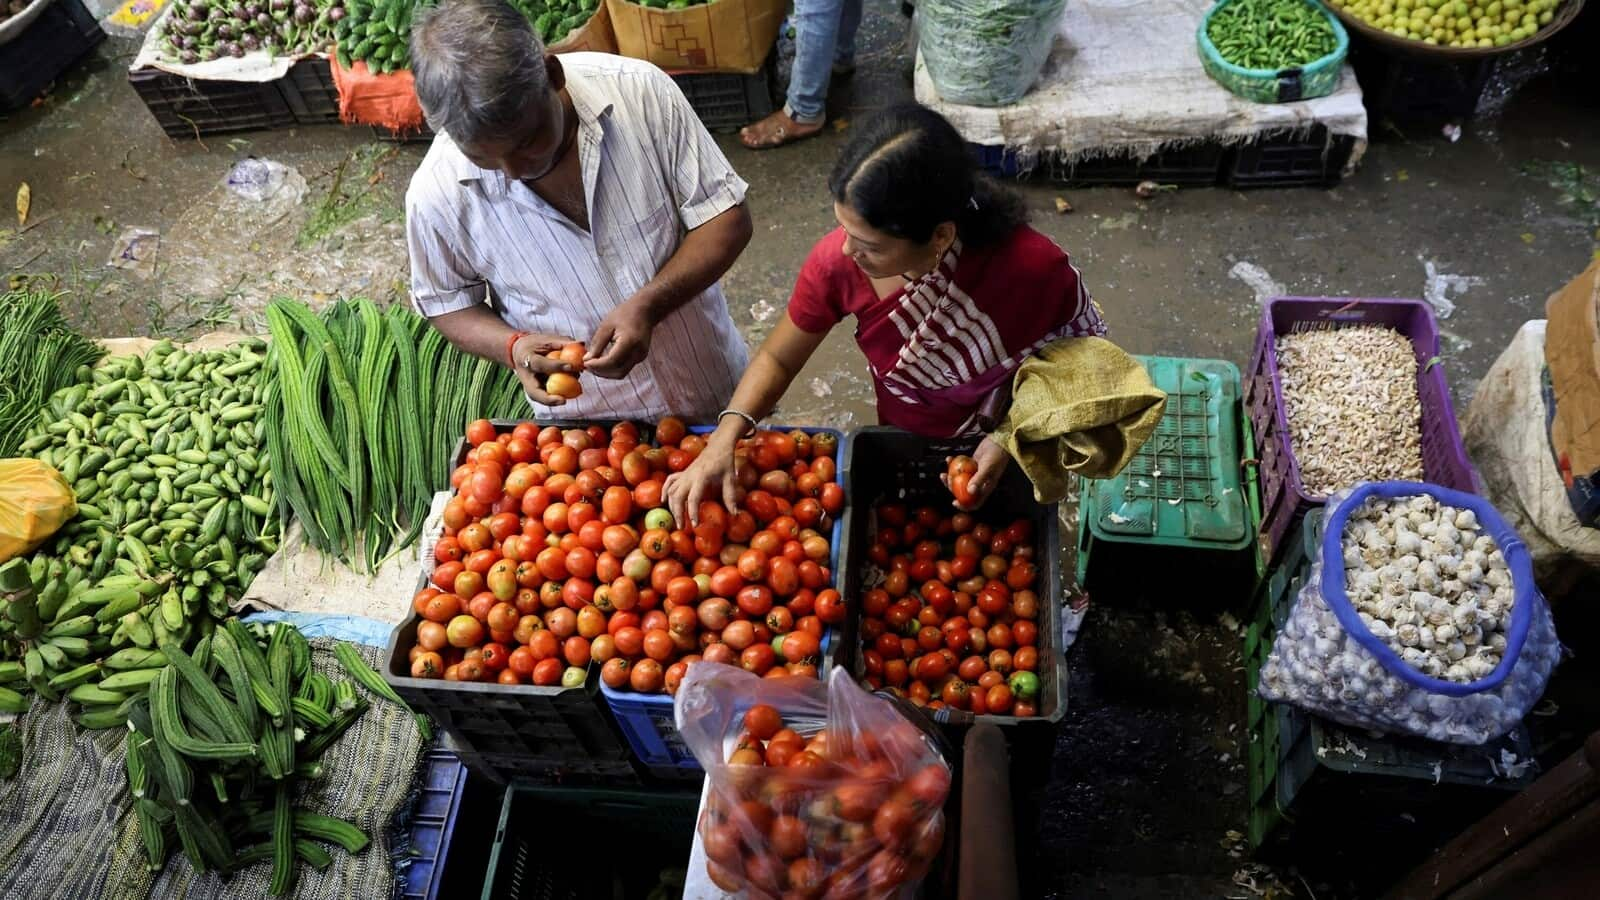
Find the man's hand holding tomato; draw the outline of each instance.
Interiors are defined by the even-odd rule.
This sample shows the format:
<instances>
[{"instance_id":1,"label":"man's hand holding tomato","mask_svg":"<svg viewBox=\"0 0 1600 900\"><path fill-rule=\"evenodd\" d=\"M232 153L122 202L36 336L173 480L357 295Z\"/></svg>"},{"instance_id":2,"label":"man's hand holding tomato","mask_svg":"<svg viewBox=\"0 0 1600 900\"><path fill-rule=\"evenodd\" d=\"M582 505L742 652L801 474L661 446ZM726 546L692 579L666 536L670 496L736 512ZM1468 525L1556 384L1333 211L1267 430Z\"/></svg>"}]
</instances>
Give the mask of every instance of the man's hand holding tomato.
<instances>
[{"instance_id":1,"label":"man's hand holding tomato","mask_svg":"<svg viewBox=\"0 0 1600 900\"><path fill-rule=\"evenodd\" d=\"M550 358L548 354L561 351L563 347L573 343L571 338L541 333L529 333L518 339L511 347L511 359L515 362L514 371L521 383L527 396L535 402L550 406L558 406L565 402L563 397L550 393L547 389L549 376L560 373L576 377L577 371L566 359Z\"/></svg>"},{"instance_id":2,"label":"man's hand holding tomato","mask_svg":"<svg viewBox=\"0 0 1600 900\"><path fill-rule=\"evenodd\" d=\"M951 458L948 462L948 469L941 479L952 492L955 507L970 512L982 506L998 485L1010 461L1010 457L1003 447L986 436L979 444L971 457L961 456Z\"/></svg>"}]
</instances>

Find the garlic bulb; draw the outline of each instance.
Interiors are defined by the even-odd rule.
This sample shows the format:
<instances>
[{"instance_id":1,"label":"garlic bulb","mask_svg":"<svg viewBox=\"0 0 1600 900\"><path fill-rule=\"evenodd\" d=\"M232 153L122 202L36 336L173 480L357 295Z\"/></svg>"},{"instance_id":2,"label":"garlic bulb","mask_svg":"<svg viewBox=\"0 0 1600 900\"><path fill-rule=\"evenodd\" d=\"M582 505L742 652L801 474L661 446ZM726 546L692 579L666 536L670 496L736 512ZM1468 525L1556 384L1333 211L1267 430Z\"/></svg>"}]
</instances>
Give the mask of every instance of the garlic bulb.
<instances>
[{"instance_id":1,"label":"garlic bulb","mask_svg":"<svg viewBox=\"0 0 1600 900\"><path fill-rule=\"evenodd\" d=\"M1461 682L1477 680L1476 670L1488 662L1491 672L1506 647L1504 632L1515 597L1504 556L1491 537L1483 533L1475 512L1443 505L1427 494L1394 500L1371 497L1348 516L1341 544L1348 595L1371 634L1394 649L1408 665L1435 677ZM1331 656L1333 648L1317 646L1318 656Z\"/></svg>"}]
</instances>

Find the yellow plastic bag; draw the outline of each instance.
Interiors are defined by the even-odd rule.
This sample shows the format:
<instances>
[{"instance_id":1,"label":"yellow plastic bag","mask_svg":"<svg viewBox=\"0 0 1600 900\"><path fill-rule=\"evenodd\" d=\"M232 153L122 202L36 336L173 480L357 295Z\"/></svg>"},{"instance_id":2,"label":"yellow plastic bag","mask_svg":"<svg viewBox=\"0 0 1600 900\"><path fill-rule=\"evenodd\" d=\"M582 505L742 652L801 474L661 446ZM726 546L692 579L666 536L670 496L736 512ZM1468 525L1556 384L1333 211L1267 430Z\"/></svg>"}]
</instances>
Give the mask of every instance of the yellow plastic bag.
<instances>
[{"instance_id":1,"label":"yellow plastic bag","mask_svg":"<svg viewBox=\"0 0 1600 900\"><path fill-rule=\"evenodd\" d=\"M74 494L67 482L55 469L37 460L29 458L0 459L0 564L28 552L48 538L78 512Z\"/></svg>"}]
</instances>

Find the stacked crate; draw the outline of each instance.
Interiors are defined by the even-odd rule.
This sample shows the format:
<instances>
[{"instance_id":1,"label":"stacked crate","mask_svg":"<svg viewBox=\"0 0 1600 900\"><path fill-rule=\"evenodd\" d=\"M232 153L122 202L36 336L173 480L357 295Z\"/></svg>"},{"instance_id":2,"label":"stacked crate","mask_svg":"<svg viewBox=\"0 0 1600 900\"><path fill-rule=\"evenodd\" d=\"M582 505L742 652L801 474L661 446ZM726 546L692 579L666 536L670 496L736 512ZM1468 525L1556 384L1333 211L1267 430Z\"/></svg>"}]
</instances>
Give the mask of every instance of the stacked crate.
<instances>
[{"instance_id":1,"label":"stacked crate","mask_svg":"<svg viewBox=\"0 0 1600 900\"><path fill-rule=\"evenodd\" d=\"M1261 571L1254 554L1259 507L1255 498L1252 437L1241 411L1239 370L1226 361L1137 356L1157 386L1168 394L1166 408L1155 432L1116 478L1082 481L1076 576L1081 587L1100 599L1122 605L1178 596L1186 606L1197 596L1217 598L1223 607L1242 607Z\"/></svg>"},{"instance_id":2,"label":"stacked crate","mask_svg":"<svg viewBox=\"0 0 1600 900\"><path fill-rule=\"evenodd\" d=\"M1265 703L1257 693L1258 674L1322 551L1325 497L1312 494L1304 486L1292 444L1277 356L1278 336L1307 330L1379 325L1392 327L1412 343L1421 413L1421 450L1426 481L1472 493L1476 478L1464 451L1439 353L1438 327L1424 301L1327 298L1279 298L1268 301L1263 312L1245 388L1245 407L1258 442L1262 507L1259 556L1265 567L1244 641L1247 693L1249 804L1248 839L1253 848L1271 848L1289 841L1328 839L1323 823L1337 821L1354 834L1424 841L1431 829L1446 829L1477 817L1535 778L1535 767L1514 765L1531 761L1532 751L1525 727L1482 747L1453 745L1400 736L1382 736L1342 726L1287 705Z\"/></svg>"}]
</instances>

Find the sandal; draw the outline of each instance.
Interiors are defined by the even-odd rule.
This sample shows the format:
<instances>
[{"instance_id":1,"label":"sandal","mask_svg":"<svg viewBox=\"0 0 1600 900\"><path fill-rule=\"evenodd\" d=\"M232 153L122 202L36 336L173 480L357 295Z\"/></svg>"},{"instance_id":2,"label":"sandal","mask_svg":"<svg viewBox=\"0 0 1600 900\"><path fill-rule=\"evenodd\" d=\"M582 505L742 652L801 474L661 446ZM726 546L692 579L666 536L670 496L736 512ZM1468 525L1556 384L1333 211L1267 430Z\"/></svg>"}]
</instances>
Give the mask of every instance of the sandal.
<instances>
[{"instance_id":1,"label":"sandal","mask_svg":"<svg viewBox=\"0 0 1600 900\"><path fill-rule=\"evenodd\" d=\"M746 148L754 150L772 149L810 137L820 132L822 128L822 123L800 123L791 118L786 111L780 109L767 117L740 130L740 139Z\"/></svg>"}]
</instances>

